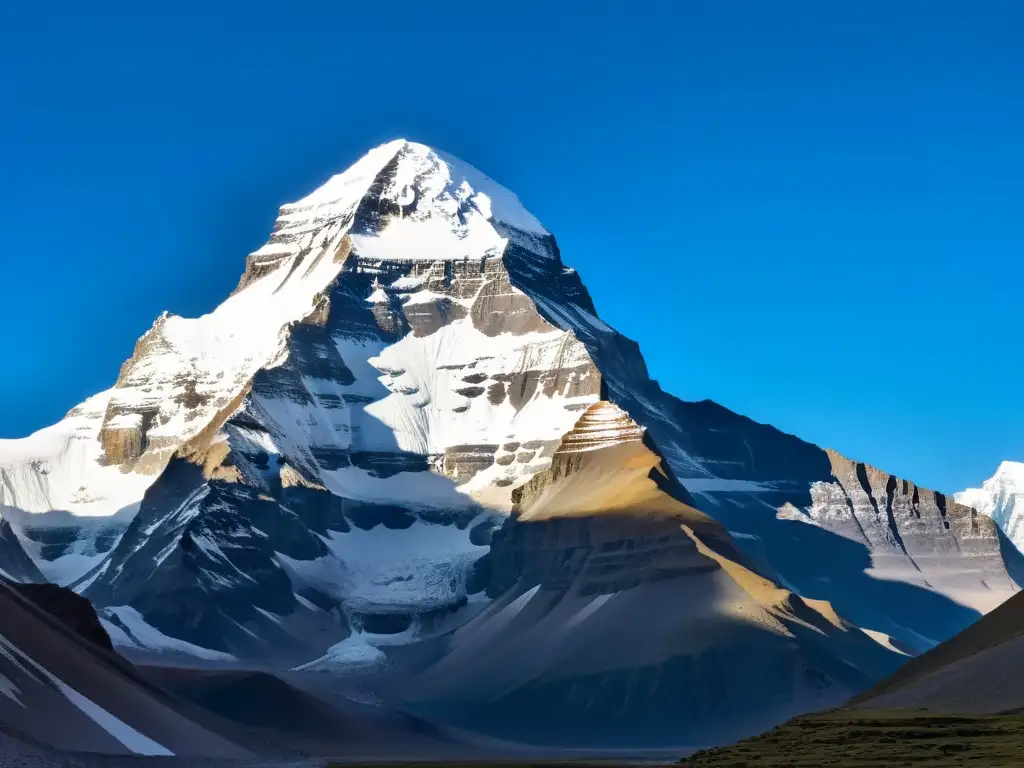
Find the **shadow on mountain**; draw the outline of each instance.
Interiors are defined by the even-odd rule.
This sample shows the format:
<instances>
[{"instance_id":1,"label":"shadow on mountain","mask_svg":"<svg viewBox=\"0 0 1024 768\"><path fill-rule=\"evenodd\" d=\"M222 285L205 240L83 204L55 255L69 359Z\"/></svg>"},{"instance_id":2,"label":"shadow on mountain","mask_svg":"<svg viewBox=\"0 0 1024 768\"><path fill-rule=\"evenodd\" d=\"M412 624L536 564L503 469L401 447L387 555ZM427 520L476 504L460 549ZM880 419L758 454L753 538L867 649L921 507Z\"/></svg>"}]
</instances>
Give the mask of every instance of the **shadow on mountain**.
<instances>
[{"instance_id":1,"label":"shadow on mountain","mask_svg":"<svg viewBox=\"0 0 1024 768\"><path fill-rule=\"evenodd\" d=\"M299 751L304 754L339 757L394 759L438 759L477 756L477 752L461 742L455 734L421 719L382 707L351 702L334 701L330 704L266 672L247 670L206 670L160 667L142 667L142 674L176 696L245 730L254 737L260 736L277 747Z\"/></svg>"},{"instance_id":2,"label":"shadow on mountain","mask_svg":"<svg viewBox=\"0 0 1024 768\"><path fill-rule=\"evenodd\" d=\"M737 539L737 544L777 573L784 574L785 584L804 597L829 601L840 615L857 626L886 633L922 651L952 636L981 617L980 613L924 586L874 577L867 572L874 564L869 550L865 545L810 523L776 519L775 514L753 515L737 506L730 510L732 495L724 495L723 503L713 508L715 517L731 530L743 532Z\"/></svg>"},{"instance_id":3,"label":"shadow on mountain","mask_svg":"<svg viewBox=\"0 0 1024 768\"><path fill-rule=\"evenodd\" d=\"M27 743L44 745L53 749L114 754L165 754L240 757L250 755L249 745L202 716L195 718L188 706L141 678L134 668L99 642L95 616L82 599L70 594L65 601L53 592L63 588L0 584L0 673L4 684L0 692L0 725L9 732L23 735Z\"/></svg>"},{"instance_id":4,"label":"shadow on mountain","mask_svg":"<svg viewBox=\"0 0 1024 768\"><path fill-rule=\"evenodd\" d=\"M19 508L0 505L0 513L4 519L0 523L0 567L10 578L25 582L51 581L62 584L69 584L85 573L91 562L97 561L111 551L136 514L138 504L132 504L107 517L82 517L65 510L30 513ZM27 555L26 546L33 551L40 566Z\"/></svg>"},{"instance_id":5,"label":"shadow on mountain","mask_svg":"<svg viewBox=\"0 0 1024 768\"><path fill-rule=\"evenodd\" d=\"M902 666L897 672L855 698L848 706L867 709L924 708L934 712L965 714L991 714L1024 711L1024 593L1018 593L956 636Z\"/></svg>"},{"instance_id":6,"label":"shadow on mountain","mask_svg":"<svg viewBox=\"0 0 1024 768\"><path fill-rule=\"evenodd\" d=\"M427 456L403 450L393 429L365 408L394 394L379 380L389 375L368 363L401 329L385 334L365 301L373 276L352 272L333 289L326 321L296 325L289 336L289 363L257 372L250 390L217 431L180 448L144 496L139 510L105 562L80 582L87 597L102 608L129 607L163 635L224 654L280 667L309 663L360 626L376 633L398 634L419 621L436 622L467 604L466 592L458 583L430 605L377 604L352 593L352 575L335 549L381 547L380 532L407 530L418 522L449 527L454 535L481 547L489 536L482 508L457 490L455 480L430 471ZM439 559L437 535L418 549L413 532L400 549L412 563L418 554ZM111 618L127 636L134 637L130 623ZM471 578L468 571L453 577L457 583Z\"/></svg>"},{"instance_id":7,"label":"shadow on mountain","mask_svg":"<svg viewBox=\"0 0 1024 768\"><path fill-rule=\"evenodd\" d=\"M820 447L739 414L711 400L684 401L662 390L649 376L638 343L592 321L597 311L577 271L562 269L556 244L549 244L556 256L539 268L529 252L513 243L504 255L512 284L536 300L539 313L552 325L572 332L584 343L602 375L602 397L619 405L646 429L687 490L684 499L736 532L738 547L783 579L785 585L807 598L828 600L845 619L865 628L883 632L920 651L946 639L982 615L927 587L910 559L895 554L902 539L889 510L875 508L876 515L889 514L888 528L896 542L891 562L884 556L874 564L868 546L815 525L776 518L777 510L788 504L800 509L810 509L812 484L837 482L829 454ZM1011 577L1024 584L1014 571L1024 572L1024 561L1017 552L1003 551ZM900 573L887 582L884 572L869 575L869 568L892 564ZM870 500L874 501L863 464L854 470ZM702 493L710 471L713 492Z\"/></svg>"},{"instance_id":8,"label":"shadow on mountain","mask_svg":"<svg viewBox=\"0 0 1024 768\"><path fill-rule=\"evenodd\" d=\"M825 606L812 606L756 573L719 524L657 493L631 511L530 520L509 519L495 536L488 562L493 604L451 636L439 661L409 676L405 703L417 713L490 736L558 748L644 749L726 742L759 731L795 714L835 706L896 668L904 658L837 620ZM602 450L584 454L593 463ZM569 482L559 472L554 484ZM667 508L682 512L665 517Z\"/></svg>"}]
</instances>

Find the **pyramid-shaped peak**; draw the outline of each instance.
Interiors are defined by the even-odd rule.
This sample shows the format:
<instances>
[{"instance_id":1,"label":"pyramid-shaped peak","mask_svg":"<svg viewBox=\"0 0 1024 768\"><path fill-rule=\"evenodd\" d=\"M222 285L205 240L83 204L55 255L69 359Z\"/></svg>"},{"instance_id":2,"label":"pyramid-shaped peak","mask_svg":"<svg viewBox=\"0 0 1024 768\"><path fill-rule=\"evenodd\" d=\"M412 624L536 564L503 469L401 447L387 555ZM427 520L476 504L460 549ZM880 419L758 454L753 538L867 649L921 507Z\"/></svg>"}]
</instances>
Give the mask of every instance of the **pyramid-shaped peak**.
<instances>
[{"instance_id":1,"label":"pyramid-shaped peak","mask_svg":"<svg viewBox=\"0 0 1024 768\"><path fill-rule=\"evenodd\" d=\"M318 217L322 214L331 215L329 209L350 209L368 194L386 200L402 210L418 208L425 219L430 213L464 219L466 214L478 214L484 220L509 226L532 235L543 236L550 234L536 218L528 212L515 194L480 171L455 157L420 143L398 138L374 148L345 171L332 177L315 191L295 203L282 207L282 217L286 218L315 211Z\"/></svg>"},{"instance_id":2,"label":"pyramid-shaped peak","mask_svg":"<svg viewBox=\"0 0 1024 768\"><path fill-rule=\"evenodd\" d=\"M999 466L993 479L997 479L1020 485L1024 490L1024 462L1010 461L1003 461Z\"/></svg>"}]
</instances>

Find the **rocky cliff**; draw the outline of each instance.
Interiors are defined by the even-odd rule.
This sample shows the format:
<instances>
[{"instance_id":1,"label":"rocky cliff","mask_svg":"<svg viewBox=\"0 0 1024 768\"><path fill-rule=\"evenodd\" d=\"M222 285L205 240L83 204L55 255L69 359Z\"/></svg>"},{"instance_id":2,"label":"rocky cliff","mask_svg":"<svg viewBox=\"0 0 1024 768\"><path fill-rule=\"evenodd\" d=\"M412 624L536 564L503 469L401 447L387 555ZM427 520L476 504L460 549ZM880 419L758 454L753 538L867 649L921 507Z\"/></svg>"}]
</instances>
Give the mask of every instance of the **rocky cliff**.
<instances>
[{"instance_id":1,"label":"rocky cliff","mask_svg":"<svg viewBox=\"0 0 1024 768\"><path fill-rule=\"evenodd\" d=\"M730 721L747 729L848 695L903 658L896 649L923 649L954 633L1014 591L1019 555L986 519L935 494L749 420L711 402L682 402L649 378L639 347L602 322L577 272L564 264L554 238L510 193L473 168L421 145L400 141L381 146L307 197L282 209L270 241L250 257L236 291L212 313L194 320L164 314L139 342L112 389L91 399L52 429L0 446L0 502L16 511L13 534L45 576L69 583L99 606L114 643L131 652L168 654L397 677L402 698L445 705L456 719L475 711L497 724L499 711L551 701L551 736L562 712L566 735L604 723L613 735L650 721L649 739L665 739L720 691L703 724L724 734ZM593 704L557 705L588 689ZM683 691L692 699L676 712L670 705Z\"/></svg>"},{"instance_id":2,"label":"rocky cliff","mask_svg":"<svg viewBox=\"0 0 1024 768\"><path fill-rule=\"evenodd\" d=\"M685 492L658 451L627 414L609 402L599 402L588 409L553 454L551 465L515 491L513 513L494 535L487 563L489 606L448 638L441 658L406 682L407 701L467 727L539 743L621 745L625 733L632 744L719 743L762 729L782 715L834 706L899 664L902 658L838 616L828 602L804 599L772 580L774 576L742 553L722 525L692 507Z\"/></svg>"}]
</instances>

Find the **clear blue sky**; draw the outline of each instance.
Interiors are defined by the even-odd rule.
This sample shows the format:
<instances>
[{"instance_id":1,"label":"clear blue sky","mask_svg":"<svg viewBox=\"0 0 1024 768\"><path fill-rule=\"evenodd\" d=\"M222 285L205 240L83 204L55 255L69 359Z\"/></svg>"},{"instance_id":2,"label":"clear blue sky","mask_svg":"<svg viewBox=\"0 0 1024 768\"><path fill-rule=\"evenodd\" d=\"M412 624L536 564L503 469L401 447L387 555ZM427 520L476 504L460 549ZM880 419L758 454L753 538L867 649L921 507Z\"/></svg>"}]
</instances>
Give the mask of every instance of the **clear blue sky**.
<instances>
[{"instance_id":1,"label":"clear blue sky","mask_svg":"<svg viewBox=\"0 0 1024 768\"><path fill-rule=\"evenodd\" d=\"M640 342L655 378L684 399L706 398L931 486L953 491L989 476L1002 458L1024 459L1024 52L1024 4L1016 1L757 1L412 3L404 2L49 2L0 3L0 327L4 329L0 401L0 436L18 437L53 422L84 397L109 386L137 338L163 309L190 316L210 310L235 286L246 253L266 239L278 204L297 198L380 142L401 136L434 145L477 166L512 189L559 239L565 260L580 270L604 319Z\"/></svg>"}]
</instances>

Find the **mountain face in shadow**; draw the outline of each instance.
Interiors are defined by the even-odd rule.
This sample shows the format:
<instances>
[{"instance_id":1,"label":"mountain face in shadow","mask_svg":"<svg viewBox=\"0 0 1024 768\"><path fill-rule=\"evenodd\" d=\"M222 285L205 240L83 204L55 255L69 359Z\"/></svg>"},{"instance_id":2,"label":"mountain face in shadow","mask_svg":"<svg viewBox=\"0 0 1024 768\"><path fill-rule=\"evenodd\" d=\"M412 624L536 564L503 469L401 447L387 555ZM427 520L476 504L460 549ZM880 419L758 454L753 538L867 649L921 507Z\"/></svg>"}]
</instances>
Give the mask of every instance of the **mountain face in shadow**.
<instances>
[{"instance_id":1,"label":"mountain face in shadow","mask_svg":"<svg viewBox=\"0 0 1024 768\"><path fill-rule=\"evenodd\" d=\"M113 645L133 660L180 666L287 670L314 688L348 688L373 701L442 713L454 723L513 739L572 744L677 744L681 740L734 738L811 709L832 706L884 677L908 657L948 638L1016 591L1021 558L989 518L940 495L707 402L684 402L651 380L638 345L602 322L578 273L564 264L554 237L506 190L464 163L420 144L398 141L381 146L299 202L282 207L269 242L249 256L237 290L211 313L195 320L164 313L138 343L113 387L72 410L64 421L23 440L0 442L0 566L15 580L65 583L94 603Z\"/></svg>"}]
</instances>

